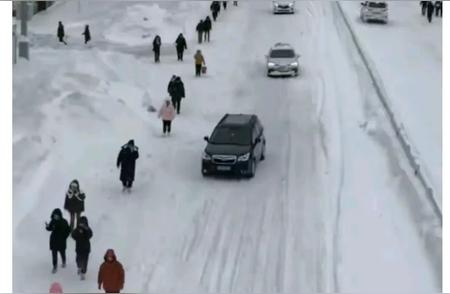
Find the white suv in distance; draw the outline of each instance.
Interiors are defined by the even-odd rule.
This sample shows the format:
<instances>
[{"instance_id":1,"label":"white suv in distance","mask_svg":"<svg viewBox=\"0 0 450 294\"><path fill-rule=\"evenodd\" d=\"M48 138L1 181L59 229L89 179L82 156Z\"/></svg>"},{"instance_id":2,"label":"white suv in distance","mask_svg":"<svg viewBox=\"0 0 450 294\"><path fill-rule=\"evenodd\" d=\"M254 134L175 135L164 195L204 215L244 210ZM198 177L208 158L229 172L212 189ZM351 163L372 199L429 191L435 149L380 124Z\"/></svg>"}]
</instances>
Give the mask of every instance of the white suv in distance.
<instances>
[{"instance_id":1,"label":"white suv in distance","mask_svg":"<svg viewBox=\"0 0 450 294\"><path fill-rule=\"evenodd\" d=\"M291 0L292 1L287 0L281 1L274 0L276 1L273 1L273 13L276 14L285 13L294 14L295 10L295 1Z\"/></svg>"},{"instance_id":2,"label":"white suv in distance","mask_svg":"<svg viewBox=\"0 0 450 294\"><path fill-rule=\"evenodd\" d=\"M266 55L267 63L267 76L278 75L290 75L297 76L299 72L299 65L298 60L300 55L295 52L291 45L284 43L276 43L270 50L268 55Z\"/></svg>"},{"instance_id":3,"label":"white suv in distance","mask_svg":"<svg viewBox=\"0 0 450 294\"><path fill-rule=\"evenodd\" d=\"M388 22L388 6L386 2L364 1L366 2L361 2L361 8L360 17L363 22L374 21L376 21L386 23Z\"/></svg>"}]
</instances>

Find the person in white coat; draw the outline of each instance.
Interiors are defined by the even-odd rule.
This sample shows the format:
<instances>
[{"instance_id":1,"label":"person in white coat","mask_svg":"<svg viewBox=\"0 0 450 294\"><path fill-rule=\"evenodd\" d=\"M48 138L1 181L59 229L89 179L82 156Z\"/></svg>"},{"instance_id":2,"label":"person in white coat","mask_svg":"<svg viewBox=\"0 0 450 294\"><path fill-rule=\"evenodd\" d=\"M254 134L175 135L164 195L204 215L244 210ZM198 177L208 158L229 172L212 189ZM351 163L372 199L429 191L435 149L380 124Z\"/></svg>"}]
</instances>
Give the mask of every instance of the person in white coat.
<instances>
[{"instance_id":1,"label":"person in white coat","mask_svg":"<svg viewBox=\"0 0 450 294\"><path fill-rule=\"evenodd\" d=\"M163 134L166 134L166 131L169 135L171 131L171 123L175 117L175 109L170 99L168 97L164 102L160 109L158 116L158 117L162 119L163 125Z\"/></svg>"}]
</instances>

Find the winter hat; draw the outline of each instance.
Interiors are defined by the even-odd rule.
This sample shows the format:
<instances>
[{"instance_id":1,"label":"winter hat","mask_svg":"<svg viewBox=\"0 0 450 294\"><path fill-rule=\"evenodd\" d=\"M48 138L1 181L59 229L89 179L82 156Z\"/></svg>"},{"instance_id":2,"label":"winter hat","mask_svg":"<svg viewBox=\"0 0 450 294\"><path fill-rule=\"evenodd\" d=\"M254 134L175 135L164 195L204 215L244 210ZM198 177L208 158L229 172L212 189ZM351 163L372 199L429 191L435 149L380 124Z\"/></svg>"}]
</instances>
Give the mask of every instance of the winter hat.
<instances>
[{"instance_id":1,"label":"winter hat","mask_svg":"<svg viewBox=\"0 0 450 294\"><path fill-rule=\"evenodd\" d=\"M62 219L62 212L59 208L55 208L57 209L54 209L51 215L52 220L54 217L55 216L59 216L59 219Z\"/></svg>"},{"instance_id":2,"label":"winter hat","mask_svg":"<svg viewBox=\"0 0 450 294\"><path fill-rule=\"evenodd\" d=\"M56 282L52 283L52 284L50 288L49 293L56 293L63 294L62 286L59 283Z\"/></svg>"},{"instance_id":3,"label":"winter hat","mask_svg":"<svg viewBox=\"0 0 450 294\"><path fill-rule=\"evenodd\" d=\"M130 141L129 139L128 145L134 146L134 141L132 138Z\"/></svg>"},{"instance_id":4,"label":"winter hat","mask_svg":"<svg viewBox=\"0 0 450 294\"><path fill-rule=\"evenodd\" d=\"M80 190L78 189L80 188L79 181L77 179L73 179L75 180L72 180L69 186L69 190L70 189L74 186L76 185L76 189Z\"/></svg>"},{"instance_id":5,"label":"winter hat","mask_svg":"<svg viewBox=\"0 0 450 294\"><path fill-rule=\"evenodd\" d=\"M108 249L105 254L104 259L106 262L107 260L108 255L112 255L113 257L114 262L116 260L116 256L114 250L112 249Z\"/></svg>"},{"instance_id":6,"label":"winter hat","mask_svg":"<svg viewBox=\"0 0 450 294\"><path fill-rule=\"evenodd\" d=\"M84 225L89 226L87 217L85 216L81 216L79 222L79 224L86 224Z\"/></svg>"}]
</instances>

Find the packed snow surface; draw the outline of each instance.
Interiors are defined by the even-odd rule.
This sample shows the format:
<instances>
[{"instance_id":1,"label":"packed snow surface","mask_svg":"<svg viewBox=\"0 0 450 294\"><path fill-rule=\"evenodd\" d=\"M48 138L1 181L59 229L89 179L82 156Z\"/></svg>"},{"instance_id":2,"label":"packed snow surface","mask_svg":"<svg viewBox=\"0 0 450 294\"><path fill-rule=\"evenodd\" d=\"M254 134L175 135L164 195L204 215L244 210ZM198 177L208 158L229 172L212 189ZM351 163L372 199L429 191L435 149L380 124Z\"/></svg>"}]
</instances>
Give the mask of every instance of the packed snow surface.
<instances>
[{"instance_id":1,"label":"packed snow surface","mask_svg":"<svg viewBox=\"0 0 450 294\"><path fill-rule=\"evenodd\" d=\"M134 2L60 1L30 22L31 61L22 60L14 67L13 102L13 169L14 293L47 292L52 281L60 281L66 293L97 293L97 271L106 249L113 247L126 272L124 292L253 293L285 292L438 292L441 286L441 229L407 163L336 7L336 2L298 1L295 15L271 15L271 2L240 2L237 8L230 2L213 25L210 43L196 45L195 24L209 13L209 2ZM203 140L225 113L256 113L264 124L267 141L266 160L260 164L254 179L202 178L200 171L201 153L205 144ZM44 226L54 208L62 208L66 189L75 177L86 194L86 214L94 233L87 279L81 282L76 275L74 241L68 240L68 267L52 275L48 236ZM267 78L264 57L272 44L280 41L292 44L300 54L301 75L295 78ZM159 107L167 96L167 83L173 74L180 75L187 89L170 137L162 137L162 123L148 107ZM140 151L132 194L122 193L115 162L120 146L133 138ZM199 79L194 76L193 52L202 48L209 72ZM184 33L189 44L183 62L177 62L172 43L179 33ZM160 34L165 44L160 64L154 64L150 43L156 34ZM55 35L58 19L65 23L69 46L57 43ZM418 68L395 72L419 89ZM87 22L91 28L93 41L85 46L80 35ZM421 46L424 41L406 37L408 42L397 46ZM402 95L403 87L391 89L390 97ZM395 22L384 29L390 34L396 27ZM441 75L433 70L427 79ZM434 59L434 55L423 54L423 58ZM395 7L403 9L400 1Z\"/></svg>"}]
</instances>

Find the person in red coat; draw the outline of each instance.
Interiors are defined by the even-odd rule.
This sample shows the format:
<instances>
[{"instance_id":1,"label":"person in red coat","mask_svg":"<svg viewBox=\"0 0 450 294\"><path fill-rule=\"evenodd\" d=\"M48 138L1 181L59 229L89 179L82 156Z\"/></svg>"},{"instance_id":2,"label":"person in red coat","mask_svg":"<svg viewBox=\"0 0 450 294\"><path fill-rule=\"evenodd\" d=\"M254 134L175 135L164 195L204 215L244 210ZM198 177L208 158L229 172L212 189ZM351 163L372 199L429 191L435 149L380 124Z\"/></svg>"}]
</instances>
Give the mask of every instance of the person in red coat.
<instances>
[{"instance_id":1,"label":"person in red coat","mask_svg":"<svg viewBox=\"0 0 450 294\"><path fill-rule=\"evenodd\" d=\"M113 249L108 249L104 257L104 261L100 267L98 275L98 289L101 290L102 286L106 293L120 293L124 286L124 282L125 276L123 267L121 263L117 261L117 259Z\"/></svg>"}]
</instances>

